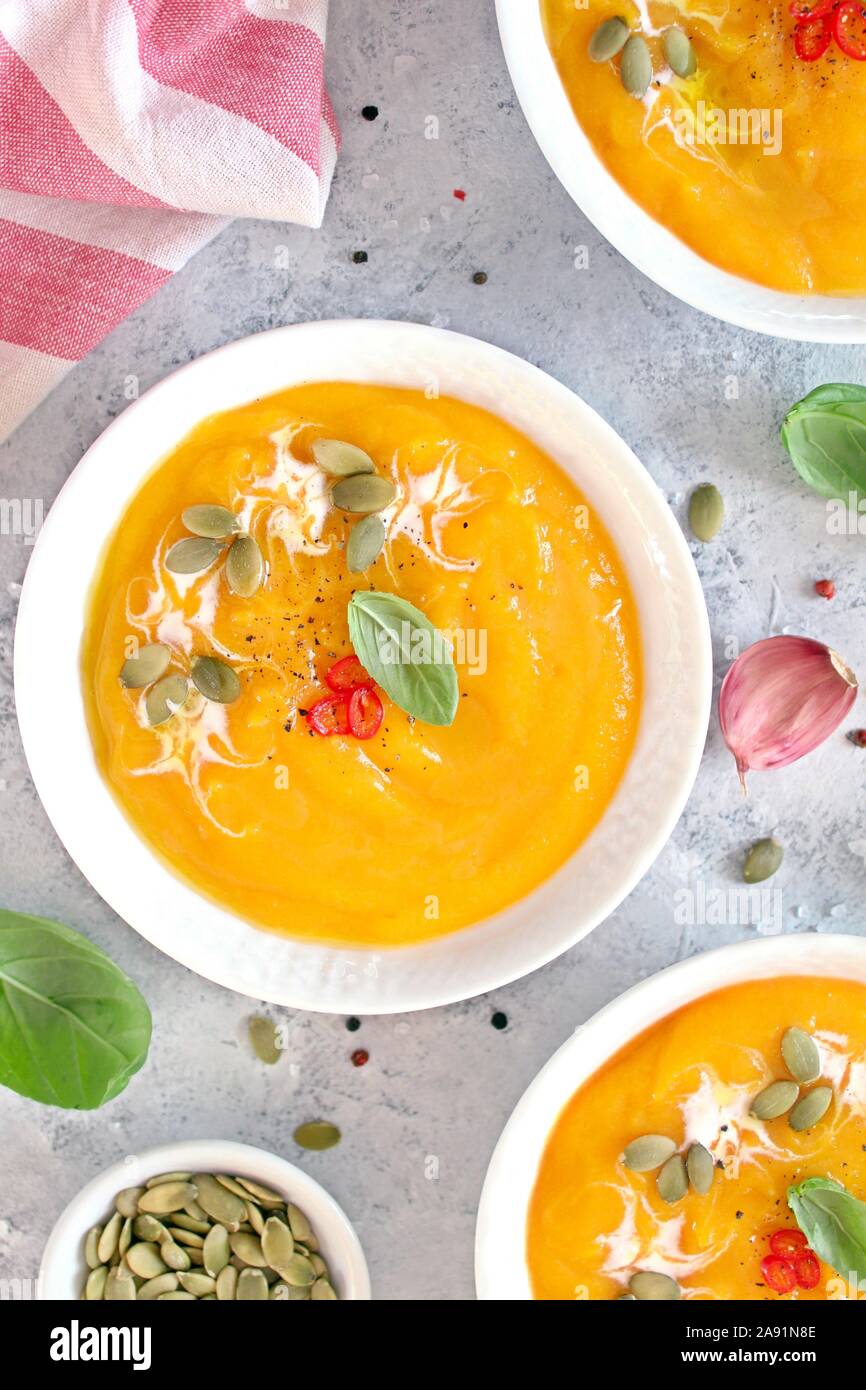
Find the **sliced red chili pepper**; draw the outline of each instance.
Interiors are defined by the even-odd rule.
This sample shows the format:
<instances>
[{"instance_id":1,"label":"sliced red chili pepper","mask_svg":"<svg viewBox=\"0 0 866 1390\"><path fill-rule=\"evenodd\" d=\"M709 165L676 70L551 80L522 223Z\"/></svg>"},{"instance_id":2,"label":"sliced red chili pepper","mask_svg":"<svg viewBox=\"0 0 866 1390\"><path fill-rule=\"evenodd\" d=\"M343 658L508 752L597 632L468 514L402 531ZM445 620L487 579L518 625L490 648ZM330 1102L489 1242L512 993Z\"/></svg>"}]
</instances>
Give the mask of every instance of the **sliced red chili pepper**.
<instances>
[{"instance_id":1,"label":"sliced red chili pepper","mask_svg":"<svg viewBox=\"0 0 866 1390\"><path fill-rule=\"evenodd\" d=\"M761 1260L761 1272L767 1286L775 1292L781 1294L791 1293L796 1287L796 1276L794 1268L790 1261L777 1255L770 1255Z\"/></svg>"},{"instance_id":2,"label":"sliced red chili pepper","mask_svg":"<svg viewBox=\"0 0 866 1390\"><path fill-rule=\"evenodd\" d=\"M846 55L856 61L866 61L866 8L856 0L843 0L833 15L833 33L837 43Z\"/></svg>"},{"instance_id":3,"label":"sliced red chili pepper","mask_svg":"<svg viewBox=\"0 0 866 1390\"><path fill-rule=\"evenodd\" d=\"M316 733L325 737L335 734L345 734L349 732L348 704L348 696L343 694L324 697L315 703L306 714L307 722Z\"/></svg>"},{"instance_id":4,"label":"sliced red chili pepper","mask_svg":"<svg viewBox=\"0 0 866 1390\"><path fill-rule=\"evenodd\" d=\"M811 4L805 4L798 0L793 0L789 7L790 13L798 24L830 14L838 0L816 0Z\"/></svg>"},{"instance_id":5,"label":"sliced red chili pepper","mask_svg":"<svg viewBox=\"0 0 866 1390\"><path fill-rule=\"evenodd\" d=\"M364 740L372 738L378 730L382 722L384 714L382 702L375 691L365 687L360 687L351 694L348 705L348 727L354 737Z\"/></svg>"},{"instance_id":6,"label":"sliced red chili pepper","mask_svg":"<svg viewBox=\"0 0 866 1390\"><path fill-rule=\"evenodd\" d=\"M830 45L834 31L834 18L832 14L807 19L798 24L794 32L794 45L797 56L804 62L813 62L819 60L826 52Z\"/></svg>"},{"instance_id":7,"label":"sliced red chili pepper","mask_svg":"<svg viewBox=\"0 0 866 1390\"><path fill-rule=\"evenodd\" d=\"M786 1229L779 1229L770 1236L770 1249L773 1254L792 1261L795 1256L808 1252L808 1244L806 1236L800 1230Z\"/></svg>"},{"instance_id":8,"label":"sliced red chili pepper","mask_svg":"<svg viewBox=\"0 0 866 1390\"><path fill-rule=\"evenodd\" d=\"M335 662L325 675L325 682L331 690L338 692L350 692L358 688L369 687L375 684L355 654L351 654Z\"/></svg>"},{"instance_id":9,"label":"sliced red chili pepper","mask_svg":"<svg viewBox=\"0 0 866 1390\"><path fill-rule=\"evenodd\" d=\"M800 1252L792 1261L798 1287L804 1290L816 1288L820 1281L820 1267L817 1257L810 1251Z\"/></svg>"}]
</instances>

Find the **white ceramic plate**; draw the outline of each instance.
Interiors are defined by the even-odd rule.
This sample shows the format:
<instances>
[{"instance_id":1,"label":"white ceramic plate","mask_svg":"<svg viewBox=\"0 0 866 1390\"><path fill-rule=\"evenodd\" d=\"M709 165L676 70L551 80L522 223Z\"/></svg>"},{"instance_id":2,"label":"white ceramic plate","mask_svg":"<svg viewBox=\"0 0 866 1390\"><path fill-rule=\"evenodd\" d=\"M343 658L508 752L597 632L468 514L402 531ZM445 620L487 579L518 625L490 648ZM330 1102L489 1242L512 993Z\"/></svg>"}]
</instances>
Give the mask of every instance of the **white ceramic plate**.
<instances>
[{"instance_id":1,"label":"white ceramic plate","mask_svg":"<svg viewBox=\"0 0 866 1390\"><path fill-rule=\"evenodd\" d=\"M575 116L545 38L539 0L496 0L499 28L507 65L526 120L557 178L592 223L623 256L658 285L694 307L732 324L780 337L806 341L853 343L866 341L866 297L801 296L766 288L716 267L698 255L633 201L601 162Z\"/></svg>"},{"instance_id":2,"label":"white ceramic plate","mask_svg":"<svg viewBox=\"0 0 866 1390\"><path fill-rule=\"evenodd\" d=\"M647 978L601 1010L561 1046L527 1089L508 1121L491 1159L481 1196L476 1231L476 1285L479 1298L487 1300L523 1300L532 1298L526 1255L526 1229L529 1204L542 1155L553 1126L575 1091L614 1054L647 1028L692 1001L724 987L753 980L802 975L850 979L866 984L866 939L851 936L810 934L745 942L701 954Z\"/></svg>"},{"instance_id":3,"label":"white ceramic plate","mask_svg":"<svg viewBox=\"0 0 866 1390\"><path fill-rule=\"evenodd\" d=\"M185 1171L238 1175L254 1180L286 1196L305 1212L313 1228L340 1299L354 1301L371 1299L369 1273L360 1243L348 1218L336 1201L306 1172L278 1156L249 1145L219 1140L200 1140L171 1143L119 1161L93 1179L73 1199L57 1221L46 1244L39 1275L38 1296L44 1300L79 1300L87 1273L84 1257L84 1237L92 1226L104 1223L114 1209L114 1197L126 1187L142 1185L150 1178L166 1172Z\"/></svg>"},{"instance_id":4,"label":"white ceramic plate","mask_svg":"<svg viewBox=\"0 0 866 1390\"><path fill-rule=\"evenodd\" d=\"M34 550L20 602L15 651L16 707L33 780L55 829L80 869L115 911L157 947L205 977L258 999L310 1010L371 1014L426 1008L479 994L527 973L560 954L611 913L645 873L672 831L692 784L703 748L711 691L711 657L704 599L685 539L653 481L615 432L570 391L524 361L476 340L418 325L370 321L341 321L282 328L229 345L175 373L128 408L90 448L53 505ZM613 802L593 834L557 874L530 896L482 924L425 944L387 950L331 948L258 930L197 894L156 859L122 813L95 766L80 690L79 650L95 553L152 467L204 416L301 382L338 379L437 389L490 409L526 433L572 475L607 525L628 571L640 612L646 691L635 752Z\"/></svg>"}]
</instances>

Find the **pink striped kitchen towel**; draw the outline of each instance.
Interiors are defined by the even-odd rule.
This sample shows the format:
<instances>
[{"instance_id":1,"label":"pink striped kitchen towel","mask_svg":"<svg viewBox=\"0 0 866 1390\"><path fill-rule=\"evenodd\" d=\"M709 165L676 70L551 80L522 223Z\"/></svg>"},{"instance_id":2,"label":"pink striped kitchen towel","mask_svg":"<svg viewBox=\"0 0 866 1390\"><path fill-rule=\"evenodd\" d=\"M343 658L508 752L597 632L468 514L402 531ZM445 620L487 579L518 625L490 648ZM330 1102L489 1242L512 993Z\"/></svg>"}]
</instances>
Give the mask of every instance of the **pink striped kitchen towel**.
<instances>
[{"instance_id":1,"label":"pink striped kitchen towel","mask_svg":"<svg viewBox=\"0 0 866 1390\"><path fill-rule=\"evenodd\" d=\"M327 0L0 0L0 439L4 439L68 370L235 215L320 225L336 158L339 134L324 84L323 66Z\"/></svg>"}]
</instances>

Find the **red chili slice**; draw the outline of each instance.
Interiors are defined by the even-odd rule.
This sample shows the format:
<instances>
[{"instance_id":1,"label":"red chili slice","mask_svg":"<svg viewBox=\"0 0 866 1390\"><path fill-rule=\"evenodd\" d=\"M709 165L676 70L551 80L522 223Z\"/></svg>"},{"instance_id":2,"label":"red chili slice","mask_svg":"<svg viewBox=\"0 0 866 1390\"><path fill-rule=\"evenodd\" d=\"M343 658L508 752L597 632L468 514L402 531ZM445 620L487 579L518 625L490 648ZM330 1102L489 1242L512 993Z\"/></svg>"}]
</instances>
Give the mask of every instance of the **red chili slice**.
<instances>
[{"instance_id":1,"label":"red chili slice","mask_svg":"<svg viewBox=\"0 0 866 1390\"><path fill-rule=\"evenodd\" d=\"M761 1260L761 1272L767 1286L775 1292L781 1294L791 1293L796 1287L796 1276L794 1268L790 1261L777 1255L770 1255Z\"/></svg>"},{"instance_id":2,"label":"red chili slice","mask_svg":"<svg viewBox=\"0 0 866 1390\"><path fill-rule=\"evenodd\" d=\"M800 1289L807 1290L816 1288L820 1281L820 1266L816 1257L810 1250L797 1255L792 1262L797 1283Z\"/></svg>"},{"instance_id":3,"label":"red chili slice","mask_svg":"<svg viewBox=\"0 0 866 1390\"><path fill-rule=\"evenodd\" d=\"M786 1229L779 1229L770 1236L770 1249L773 1254L792 1261L797 1256L808 1252L808 1244L806 1236L800 1230Z\"/></svg>"},{"instance_id":4,"label":"red chili slice","mask_svg":"<svg viewBox=\"0 0 866 1390\"><path fill-rule=\"evenodd\" d=\"M350 654L336 662L328 671L325 676L325 682L332 691L339 692L350 692L356 689L370 687L375 684L355 654Z\"/></svg>"},{"instance_id":5,"label":"red chili slice","mask_svg":"<svg viewBox=\"0 0 866 1390\"><path fill-rule=\"evenodd\" d=\"M343 694L324 697L315 703L309 710L306 717L309 725L317 734L326 737L336 734L344 734L349 733L348 697Z\"/></svg>"},{"instance_id":6,"label":"red chili slice","mask_svg":"<svg viewBox=\"0 0 866 1390\"><path fill-rule=\"evenodd\" d=\"M794 45L797 56L804 62L813 62L819 60L826 52L830 45L834 31L834 15L828 14L819 17L809 18L798 24L794 32Z\"/></svg>"},{"instance_id":7,"label":"red chili slice","mask_svg":"<svg viewBox=\"0 0 866 1390\"><path fill-rule=\"evenodd\" d=\"M348 727L354 737L364 740L372 738L378 730L382 722L384 713L382 702L375 691L365 687L360 687L351 694L348 705Z\"/></svg>"},{"instance_id":8,"label":"red chili slice","mask_svg":"<svg viewBox=\"0 0 866 1390\"><path fill-rule=\"evenodd\" d=\"M809 4L801 3L801 0L793 0L789 7L790 12L798 24L830 14L838 0L815 0L815 3Z\"/></svg>"},{"instance_id":9,"label":"red chili slice","mask_svg":"<svg viewBox=\"0 0 866 1390\"><path fill-rule=\"evenodd\" d=\"M833 15L833 33L837 43L846 55L856 61L866 61L866 8L856 0L843 0Z\"/></svg>"}]
</instances>

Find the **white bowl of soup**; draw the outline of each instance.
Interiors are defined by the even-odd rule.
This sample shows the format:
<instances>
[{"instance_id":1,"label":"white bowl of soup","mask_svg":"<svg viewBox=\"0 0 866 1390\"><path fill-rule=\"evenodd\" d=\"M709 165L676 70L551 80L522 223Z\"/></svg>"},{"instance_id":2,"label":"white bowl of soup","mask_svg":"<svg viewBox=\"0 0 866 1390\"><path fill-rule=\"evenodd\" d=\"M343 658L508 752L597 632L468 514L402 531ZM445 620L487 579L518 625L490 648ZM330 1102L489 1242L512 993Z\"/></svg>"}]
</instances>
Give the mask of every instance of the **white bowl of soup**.
<instances>
[{"instance_id":1,"label":"white bowl of soup","mask_svg":"<svg viewBox=\"0 0 866 1390\"><path fill-rule=\"evenodd\" d=\"M554 958L609 914L646 871L676 822L697 770L708 718L711 672L706 610L686 542L654 483L616 434L564 386L502 350L454 334L408 324L337 322L284 328L230 345L174 374L127 410L88 451L49 514L25 578L16 637L16 696L24 745L36 785L60 838L92 884L130 925L189 968L245 994L300 1008L371 1013L426 1007L489 990ZM415 709L378 687L346 698L330 689L353 663L348 606L386 595L411 605L446 643L454 696L449 710ZM384 544L363 573L348 570L357 519L316 460L327 439L351 447L384 497ZM257 584L232 588L230 555L240 536L262 563ZM198 546L199 507L229 515L229 534ZM130 677L127 662L147 648L162 660L146 680ZM201 660L230 681L229 698L198 680ZM166 678L184 697L153 712ZM171 568L192 544L194 573Z\"/></svg>"},{"instance_id":2,"label":"white bowl of soup","mask_svg":"<svg viewBox=\"0 0 866 1390\"><path fill-rule=\"evenodd\" d=\"M850 58L833 39L817 61L803 61L796 48L799 27L787 4L772 9L753 1L733 9L720 0L676 5L649 0L617 6L604 0L497 0L499 27L510 74L527 121L557 177L598 230L640 271L688 304L734 324L780 337L825 342L864 342L866 333L866 200L859 172L864 154L861 115L866 94L866 63ZM605 61L592 61L588 48L599 26L617 17L649 51L653 78L643 97L629 93L621 77L622 49ZM666 32L676 26L691 43L695 72L680 78L671 70L665 50Z\"/></svg>"},{"instance_id":3,"label":"white bowl of soup","mask_svg":"<svg viewBox=\"0 0 866 1390\"><path fill-rule=\"evenodd\" d=\"M791 1190L840 1184L860 1203L866 1202L866 1158L862 1134L866 1092L866 941L854 936L809 934L741 943L693 957L641 982L576 1029L530 1085L508 1121L491 1160L480 1203L476 1236L476 1282L480 1298L595 1301L609 1299L838 1299L852 1296L851 1280L833 1267L811 1229L805 1235L787 1201Z\"/></svg>"}]
</instances>

